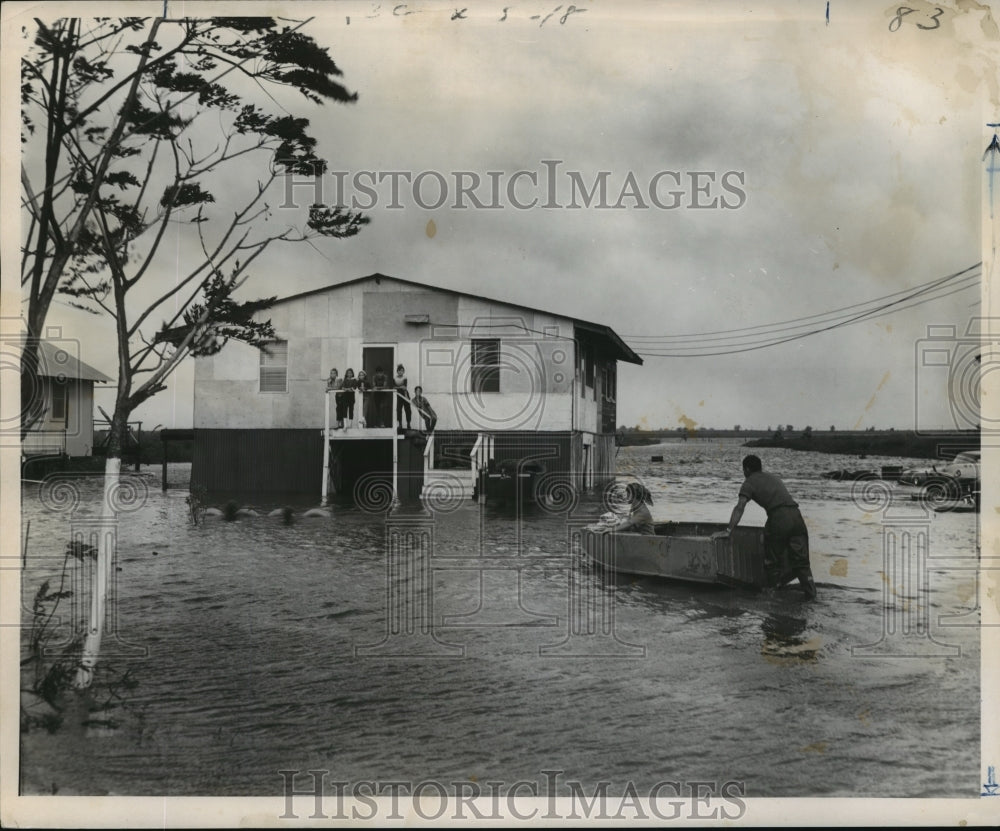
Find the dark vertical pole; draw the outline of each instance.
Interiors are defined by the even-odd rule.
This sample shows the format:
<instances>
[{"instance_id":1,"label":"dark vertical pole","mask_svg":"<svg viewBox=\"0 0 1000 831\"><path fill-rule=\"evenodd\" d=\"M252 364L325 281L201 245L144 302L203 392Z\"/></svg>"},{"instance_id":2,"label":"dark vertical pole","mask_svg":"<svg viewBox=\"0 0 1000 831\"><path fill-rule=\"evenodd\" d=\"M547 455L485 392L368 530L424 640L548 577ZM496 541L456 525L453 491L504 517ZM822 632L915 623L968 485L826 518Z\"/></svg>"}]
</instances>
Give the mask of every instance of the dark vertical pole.
<instances>
[{"instance_id":1,"label":"dark vertical pole","mask_svg":"<svg viewBox=\"0 0 1000 831\"><path fill-rule=\"evenodd\" d=\"M165 492L167 489L167 450L168 446L166 438L161 430L162 463L161 489Z\"/></svg>"},{"instance_id":2,"label":"dark vertical pole","mask_svg":"<svg viewBox=\"0 0 1000 831\"><path fill-rule=\"evenodd\" d=\"M140 420L137 427L136 444L137 444L135 462L135 472L139 472L141 463L141 453L142 423Z\"/></svg>"}]
</instances>

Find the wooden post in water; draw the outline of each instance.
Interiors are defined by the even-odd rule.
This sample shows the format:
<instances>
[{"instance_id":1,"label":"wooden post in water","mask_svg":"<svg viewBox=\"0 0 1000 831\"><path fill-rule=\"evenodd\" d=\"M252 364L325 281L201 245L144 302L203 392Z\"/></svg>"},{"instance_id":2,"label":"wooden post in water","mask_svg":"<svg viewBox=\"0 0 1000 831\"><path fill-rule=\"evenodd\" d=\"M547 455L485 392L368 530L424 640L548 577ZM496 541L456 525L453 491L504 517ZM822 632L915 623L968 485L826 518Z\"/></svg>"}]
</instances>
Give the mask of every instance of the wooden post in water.
<instances>
[{"instance_id":1,"label":"wooden post in water","mask_svg":"<svg viewBox=\"0 0 1000 831\"><path fill-rule=\"evenodd\" d=\"M390 402L391 418L391 424L393 432L392 439L392 462L393 466L392 477L392 483L393 497L394 501L399 501L397 484L398 474L398 438L399 440L397 420L398 408L396 405L396 392L392 389Z\"/></svg>"},{"instance_id":2,"label":"wooden post in water","mask_svg":"<svg viewBox=\"0 0 1000 831\"><path fill-rule=\"evenodd\" d=\"M325 507L328 503L328 489L330 458L330 389L325 390L324 414L323 447L323 474L321 492L322 496L321 503Z\"/></svg>"}]
</instances>

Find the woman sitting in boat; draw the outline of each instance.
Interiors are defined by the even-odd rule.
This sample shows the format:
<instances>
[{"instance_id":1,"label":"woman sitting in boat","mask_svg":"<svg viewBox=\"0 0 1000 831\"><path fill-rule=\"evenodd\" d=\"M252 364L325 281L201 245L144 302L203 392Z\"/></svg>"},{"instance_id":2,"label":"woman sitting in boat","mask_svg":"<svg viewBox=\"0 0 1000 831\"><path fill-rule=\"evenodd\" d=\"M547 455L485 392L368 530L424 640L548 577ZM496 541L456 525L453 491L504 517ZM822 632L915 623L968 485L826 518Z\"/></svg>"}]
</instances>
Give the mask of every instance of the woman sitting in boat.
<instances>
[{"instance_id":1,"label":"woman sitting in boat","mask_svg":"<svg viewBox=\"0 0 1000 831\"><path fill-rule=\"evenodd\" d=\"M623 518L609 530L617 532L625 532L654 535L655 529L650 511L647 506L652 504L652 498L648 489L640 483L632 482L626 488L626 496L628 500L630 512L628 516Z\"/></svg>"}]
</instances>

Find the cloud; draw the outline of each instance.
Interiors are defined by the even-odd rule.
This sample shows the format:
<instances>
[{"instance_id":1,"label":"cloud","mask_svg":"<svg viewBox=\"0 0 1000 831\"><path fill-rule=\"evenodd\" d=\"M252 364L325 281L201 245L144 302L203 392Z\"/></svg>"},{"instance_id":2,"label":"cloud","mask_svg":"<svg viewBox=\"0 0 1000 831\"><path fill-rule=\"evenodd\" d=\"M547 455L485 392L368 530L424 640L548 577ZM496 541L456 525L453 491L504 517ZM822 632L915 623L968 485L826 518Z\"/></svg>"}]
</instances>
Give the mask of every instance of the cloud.
<instances>
[{"instance_id":1,"label":"cloud","mask_svg":"<svg viewBox=\"0 0 1000 831\"><path fill-rule=\"evenodd\" d=\"M745 12L725 3L697 11L674 5L593 9L561 26L539 25L516 8L503 26L481 9L465 22L438 13L371 19L321 11L309 31L330 49L360 101L354 106L308 110L334 171L439 171L450 184L455 171L545 174L544 160L561 160L560 177L573 170L588 184L605 170L613 201L631 173L643 187L661 170L678 171L689 203L691 171L740 171L748 200L739 210L579 209L422 209L408 194L402 210L387 209L384 186L370 224L356 239L269 251L257 264L252 294L289 294L379 271L607 323L623 333L676 334L772 323L860 302L964 268L979 259L979 208L983 133L980 104L996 97L987 8L947 17L950 37L922 37L914 27L893 38L887 17L838 6L828 27L820 14L795 19L776 6ZM912 353L928 321L962 320L975 296L971 291L893 318L894 330L855 326L775 349L709 360L651 360L640 370L623 371L622 418L665 423L680 406L718 424L784 421L846 424L856 418L887 370L891 377L868 416L904 427L911 418ZM438 229L432 240L424 232L431 218Z\"/></svg>"}]
</instances>

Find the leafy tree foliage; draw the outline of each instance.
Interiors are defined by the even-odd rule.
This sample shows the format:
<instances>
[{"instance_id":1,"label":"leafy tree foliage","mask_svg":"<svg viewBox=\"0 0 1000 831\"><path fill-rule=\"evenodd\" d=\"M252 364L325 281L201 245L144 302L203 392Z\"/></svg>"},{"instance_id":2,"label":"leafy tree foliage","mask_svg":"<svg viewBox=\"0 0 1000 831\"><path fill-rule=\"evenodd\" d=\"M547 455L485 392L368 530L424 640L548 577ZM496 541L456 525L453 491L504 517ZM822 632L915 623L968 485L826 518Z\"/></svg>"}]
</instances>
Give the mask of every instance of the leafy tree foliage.
<instances>
[{"instance_id":1,"label":"leafy tree foliage","mask_svg":"<svg viewBox=\"0 0 1000 831\"><path fill-rule=\"evenodd\" d=\"M152 19L130 17L41 21L25 29L21 76L23 237L21 280L27 306L27 336L22 355L22 434L45 414L37 394L38 346L52 300L59 293L71 304L106 319L118 351L117 393L107 446L104 516L115 516L113 499L130 413L165 387L165 380L186 356L212 354L234 339L263 348L275 335L271 322L261 317L275 298L237 299L252 264L272 244L353 237L368 219L335 206L313 205L295 222L277 222L266 196L282 176L320 176L328 169L305 118L292 113L300 96L309 107L327 102L350 103L358 98L340 83L341 72L327 52L295 25L268 18ZM102 534L92 588L91 621L82 649L75 685L89 687L99 655L111 568L111 542Z\"/></svg>"},{"instance_id":2,"label":"leafy tree foliage","mask_svg":"<svg viewBox=\"0 0 1000 831\"><path fill-rule=\"evenodd\" d=\"M295 25L266 18L153 19L133 17L36 21L24 31L26 51L22 61L22 204L27 217L22 246L22 285L27 299L27 337L23 362L23 430L42 415L43 403L34 399L37 347L51 303L60 294L69 304L112 320L119 353L117 415L126 416L158 390L183 357L214 352L233 339L259 346L274 336L270 323L260 318L269 300L237 301L235 294L249 276L249 265L272 243L354 236L368 218L334 206L312 205L295 225L278 227L267 199L270 187L287 175L320 176L328 169L305 118L290 112L295 93L310 106L333 102L346 104L358 100L340 81L342 73L327 51ZM198 254L189 270L165 286L157 269L161 245L172 232L189 236Z\"/></svg>"}]
</instances>

